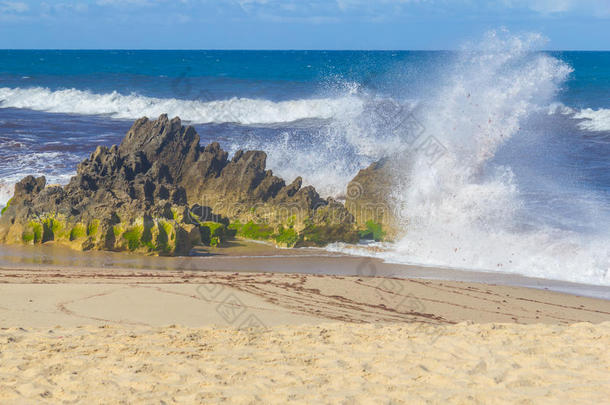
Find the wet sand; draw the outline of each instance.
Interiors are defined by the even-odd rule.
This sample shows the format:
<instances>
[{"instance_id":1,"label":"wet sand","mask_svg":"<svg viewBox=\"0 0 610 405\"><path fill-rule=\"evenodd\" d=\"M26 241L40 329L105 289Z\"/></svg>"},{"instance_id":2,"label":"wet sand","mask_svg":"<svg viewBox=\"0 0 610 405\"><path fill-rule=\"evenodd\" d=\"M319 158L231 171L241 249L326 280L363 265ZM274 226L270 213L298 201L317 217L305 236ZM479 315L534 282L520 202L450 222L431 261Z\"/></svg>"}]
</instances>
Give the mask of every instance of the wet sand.
<instances>
[{"instance_id":1,"label":"wet sand","mask_svg":"<svg viewBox=\"0 0 610 405\"><path fill-rule=\"evenodd\" d=\"M40 246L12 246L0 245L0 269L36 269L41 268L62 270L69 269L76 271L93 268L124 270L167 270L205 272L213 271L222 272L260 272L350 276L408 278L470 282L541 289L610 300L610 286L597 286L522 276L516 274L497 272L478 272L465 270L386 263L379 259L353 256L314 248L300 249L280 249L265 243L237 240L222 248L198 251L197 256L185 257L161 257L109 252L77 252L51 243Z\"/></svg>"},{"instance_id":2,"label":"wet sand","mask_svg":"<svg viewBox=\"0 0 610 405\"><path fill-rule=\"evenodd\" d=\"M435 324L454 324L462 321L570 324L576 322L595 322L610 321L610 301L527 288L449 281L352 276L332 276L270 273L220 272L83 268L79 269L43 268L0 270L0 325L14 327L99 325L108 323L131 325L159 326L177 324L193 327L212 325L239 326L252 316L266 326L289 324L320 323L335 321L365 323L392 322L419 322Z\"/></svg>"}]
</instances>

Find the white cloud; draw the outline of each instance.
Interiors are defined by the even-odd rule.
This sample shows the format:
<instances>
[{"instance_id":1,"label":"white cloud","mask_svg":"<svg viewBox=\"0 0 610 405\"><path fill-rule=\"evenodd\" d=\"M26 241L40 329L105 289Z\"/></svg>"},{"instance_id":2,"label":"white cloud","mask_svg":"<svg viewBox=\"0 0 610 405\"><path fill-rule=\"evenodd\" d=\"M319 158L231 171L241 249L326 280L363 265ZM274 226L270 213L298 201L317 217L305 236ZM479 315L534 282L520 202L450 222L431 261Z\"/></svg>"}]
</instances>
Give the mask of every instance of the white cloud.
<instances>
[{"instance_id":1,"label":"white cloud","mask_svg":"<svg viewBox=\"0 0 610 405\"><path fill-rule=\"evenodd\" d=\"M29 10L29 6L25 3L21 2L9 1L0 1L0 12L3 13L23 13Z\"/></svg>"},{"instance_id":2,"label":"white cloud","mask_svg":"<svg viewBox=\"0 0 610 405\"><path fill-rule=\"evenodd\" d=\"M314 23L334 22L346 16L370 19L382 16L394 16L402 14L403 10L414 4L421 4L430 3L434 0L313 0L227 0L237 5L246 13L264 16L268 20L272 15L275 21L293 21L297 19Z\"/></svg>"},{"instance_id":3,"label":"white cloud","mask_svg":"<svg viewBox=\"0 0 610 405\"><path fill-rule=\"evenodd\" d=\"M188 4L190 0L96 0L95 3L96 5L101 6L124 7L150 7L160 5L176 5L176 3L184 4Z\"/></svg>"},{"instance_id":4,"label":"white cloud","mask_svg":"<svg viewBox=\"0 0 610 405\"><path fill-rule=\"evenodd\" d=\"M148 0L96 0L96 4L100 6L128 6L132 5L139 6L148 6L154 3Z\"/></svg>"},{"instance_id":5,"label":"white cloud","mask_svg":"<svg viewBox=\"0 0 610 405\"><path fill-rule=\"evenodd\" d=\"M355 7L360 7L365 5L369 5L372 3L376 3L380 5L402 4L406 4L413 3L411 4L424 3L430 3L434 0L379 0L375 2L371 2L370 0L335 0L339 8L342 10Z\"/></svg>"},{"instance_id":6,"label":"white cloud","mask_svg":"<svg viewBox=\"0 0 610 405\"><path fill-rule=\"evenodd\" d=\"M504 5L510 8L527 8L535 12L542 14L549 15L571 13L576 13L588 15L592 15L596 17L605 17L610 16L610 0L503 0Z\"/></svg>"}]
</instances>

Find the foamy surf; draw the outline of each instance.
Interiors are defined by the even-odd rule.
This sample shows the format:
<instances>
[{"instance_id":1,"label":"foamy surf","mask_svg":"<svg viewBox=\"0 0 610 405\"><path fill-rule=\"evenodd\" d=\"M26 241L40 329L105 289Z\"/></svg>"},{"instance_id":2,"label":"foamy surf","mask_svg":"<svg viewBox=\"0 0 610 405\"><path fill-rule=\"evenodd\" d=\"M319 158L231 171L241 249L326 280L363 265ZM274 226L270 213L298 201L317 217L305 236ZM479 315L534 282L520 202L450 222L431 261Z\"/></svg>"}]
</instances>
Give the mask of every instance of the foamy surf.
<instances>
[{"instance_id":1,"label":"foamy surf","mask_svg":"<svg viewBox=\"0 0 610 405\"><path fill-rule=\"evenodd\" d=\"M47 184L59 184L63 185L68 183L70 179L75 173L75 167L71 167L67 172L65 165L66 161L72 161L76 164L80 159L75 155L56 152L37 152L16 157L11 164L13 169L10 175L3 174L0 180L0 207L4 207L13 195L15 184L25 177L31 175L36 177L44 175L47 179Z\"/></svg>"},{"instance_id":2,"label":"foamy surf","mask_svg":"<svg viewBox=\"0 0 610 405\"><path fill-rule=\"evenodd\" d=\"M561 114L578 121L577 126L580 129L585 131L598 132L610 131L610 109L606 109L602 108L598 109L587 108L578 110L565 105L561 103L554 103L549 106L548 111L548 115L557 114Z\"/></svg>"},{"instance_id":3,"label":"foamy surf","mask_svg":"<svg viewBox=\"0 0 610 405\"><path fill-rule=\"evenodd\" d=\"M14 191L14 183L10 182L2 181L0 183L0 208L4 208L5 207L12 196Z\"/></svg>"},{"instance_id":4,"label":"foamy surf","mask_svg":"<svg viewBox=\"0 0 610 405\"><path fill-rule=\"evenodd\" d=\"M47 185L64 185L68 183L71 178L75 173L68 173L64 174L50 175L46 172L35 170L35 171L19 173L13 176L0 180L0 208L4 208L12 197L14 193L15 184L28 175L32 175L36 177L45 176L47 180Z\"/></svg>"},{"instance_id":5,"label":"foamy surf","mask_svg":"<svg viewBox=\"0 0 610 405\"><path fill-rule=\"evenodd\" d=\"M583 109L577 112L572 117L576 119L581 119L584 121L579 122L578 126L582 129L592 131L610 131L610 109L600 109L596 110L589 108Z\"/></svg>"},{"instance_id":6,"label":"foamy surf","mask_svg":"<svg viewBox=\"0 0 610 405\"><path fill-rule=\"evenodd\" d=\"M336 245L330 249L383 258L392 262L484 271L510 272L536 277L610 286L610 236L601 224L608 223L602 205L594 210L598 226L595 231L582 232L557 225L567 213L554 210L553 200L563 195L570 195L562 181L555 178L539 178L541 190L547 190L548 203L541 213L529 207L514 169L526 163L527 156L515 155L510 162L496 163L496 155L512 137L514 142L529 142L522 126L532 112L540 111L552 104L560 87L572 71L570 66L553 57L535 52L540 45L538 36L516 37L493 33L475 49L463 51L453 66L449 66L437 86L423 96L416 113L428 135L433 136L446 147L448 154L431 166L424 156L410 154L406 145L402 147L406 170L392 173L394 184L394 208L404 220L402 237L394 243L374 249ZM603 128L604 111L583 111L574 115L574 119L585 119L579 125L586 129ZM595 204L594 197L586 198L588 191L582 190L578 193L587 203ZM574 198L570 203L577 209L581 201ZM546 166L556 164L553 159L547 159ZM387 148L382 143L377 149Z\"/></svg>"},{"instance_id":7,"label":"foamy surf","mask_svg":"<svg viewBox=\"0 0 610 405\"><path fill-rule=\"evenodd\" d=\"M155 118L162 114L180 117L184 120L193 123L215 123L262 124L285 123L307 119L330 119L337 116L356 115L362 111L362 100L355 96L349 95L336 98L315 98L275 102L263 99L233 98L226 100L187 100L172 98L162 98L148 97L136 94L124 95L114 91L110 93L99 94L77 89L51 90L47 88L35 87L37 88L0 88L0 108L22 108L48 112L93 115L107 115L119 119L136 119L144 116Z\"/></svg>"}]
</instances>

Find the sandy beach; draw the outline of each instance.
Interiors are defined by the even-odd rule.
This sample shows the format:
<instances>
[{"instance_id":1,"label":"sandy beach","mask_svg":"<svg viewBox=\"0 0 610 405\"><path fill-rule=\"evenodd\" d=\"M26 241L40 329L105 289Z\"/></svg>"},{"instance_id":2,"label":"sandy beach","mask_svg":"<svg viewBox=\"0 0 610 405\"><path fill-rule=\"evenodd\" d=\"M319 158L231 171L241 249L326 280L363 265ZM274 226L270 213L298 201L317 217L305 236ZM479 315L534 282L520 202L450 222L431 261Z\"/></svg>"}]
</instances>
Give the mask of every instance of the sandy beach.
<instances>
[{"instance_id":1,"label":"sandy beach","mask_svg":"<svg viewBox=\"0 0 610 405\"><path fill-rule=\"evenodd\" d=\"M9 403L317 403L602 403L610 394L608 379L610 372L610 301L539 289L469 282L378 277L248 272L207 272L199 271L5 264L0 271L0 403Z\"/></svg>"},{"instance_id":2,"label":"sandy beach","mask_svg":"<svg viewBox=\"0 0 610 405\"><path fill-rule=\"evenodd\" d=\"M269 330L236 330L229 328L186 328L182 327L146 328L120 326L38 329L5 329L0 332L1 368L0 399L2 403L273 403L326 403L330 404L409 403L557 403L601 404L610 396L608 383L610 322L594 326L585 322L571 325L461 324L446 326L425 326L421 324L365 324L341 323L274 327Z\"/></svg>"}]
</instances>

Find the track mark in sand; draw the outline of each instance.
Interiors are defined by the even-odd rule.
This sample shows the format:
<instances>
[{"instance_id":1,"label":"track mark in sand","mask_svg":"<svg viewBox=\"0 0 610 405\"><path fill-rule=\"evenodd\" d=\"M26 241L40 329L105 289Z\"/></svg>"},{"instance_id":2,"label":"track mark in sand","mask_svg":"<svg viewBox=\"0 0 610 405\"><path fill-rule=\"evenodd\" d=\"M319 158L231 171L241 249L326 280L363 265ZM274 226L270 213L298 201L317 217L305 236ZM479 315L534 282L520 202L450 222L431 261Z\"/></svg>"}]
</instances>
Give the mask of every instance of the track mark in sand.
<instances>
[{"instance_id":1,"label":"track mark in sand","mask_svg":"<svg viewBox=\"0 0 610 405\"><path fill-rule=\"evenodd\" d=\"M279 280L272 280L268 274L245 274L223 274L206 277L205 284L215 284L230 288L258 297L271 304L279 307L289 313L307 315L322 319L335 320L360 323L367 322L410 322L417 321L427 323L453 323L439 316L415 311L399 311L394 308L379 304L363 302L346 298L335 294L323 294L320 290L304 287L308 279L301 275L285 275ZM203 299L194 294L173 291L152 285L137 284L137 287L151 288L157 291L220 304L220 301ZM247 308L260 311L274 311L273 309L247 305L243 305ZM351 284L351 280L337 277L337 278ZM193 285L200 284L203 280L194 280Z\"/></svg>"},{"instance_id":2,"label":"track mark in sand","mask_svg":"<svg viewBox=\"0 0 610 405\"><path fill-rule=\"evenodd\" d=\"M408 279L407 281L425 286L445 293L449 292L455 294L465 296L481 301L487 301L497 305L507 305L507 299L529 301L539 304L582 311L605 314L610 314L609 312L589 309L582 307L577 307L552 303L553 302L532 300L510 295L509 294L503 295L488 289L484 291L471 286L465 287L443 285L441 282L437 285L422 280ZM558 316L549 312L538 312L531 315L508 313L494 311L490 311L484 308L478 308L458 305L447 301L438 301L439 303L466 308L474 310L511 316L516 322L517 317L535 320L542 314L547 317L565 323L579 322L579 319ZM474 294L483 294L498 297L497 299L491 299ZM527 308L521 308L524 313L531 313ZM430 301L433 299L425 298L423 299ZM462 292L466 291L470 293Z\"/></svg>"},{"instance_id":3,"label":"track mark in sand","mask_svg":"<svg viewBox=\"0 0 610 405\"><path fill-rule=\"evenodd\" d=\"M554 306L562 308L571 309L580 311L584 311L598 313L608 315L610 315L610 312L604 311L599 310L589 309L583 306L578 307L560 304L545 302L547 301L541 301L520 297L513 297L513 299L530 302L534 303L547 305Z\"/></svg>"},{"instance_id":4,"label":"track mark in sand","mask_svg":"<svg viewBox=\"0 0 610 405\"><path fill-rule=\"evenodd\" d=\"M276 281L272 279L262 280L257 280L253 277L239 280L233 276L224 277L226 285L260 297L276 305L289 308L315 316L335 320L360 323L373 322L412 322L416 321L427 323L454 323L437 315L413 311L400 311L395 308L389 307L379 303L370 303L359 301L334 294L324 294L318 289L304 287L308 279L300 275L290 275L289 279L297 279L293 283L282 280ZM337 278L350 284L354 282L350 279L342 278ZM269 291L269 285L276 291ZM263 274L258 277L270 277ZM318 277L314 275L308 277Z\"/></svg>"},{"instance_id":5,"label":"track mark in sand","mask_svg":"<svg viewBox=\"0 0 610 405\"><path fill-rule=\"evenodd\" d=\"M94 294L84 297L72 300L65 301L56 303L56 306L59 311L69 316L97 321L101 322L135 326L147 326L151 327L152 325L146 323L140 322L132 322L121 320L114 320L79 314L67 308L67 305L75 304L75 303L93 298L97 298L107 296L123 288L115 289L106 292Z\"/></svg>"},{"instance_id":6,"label":"track mark in sand","mask_svg":"<svg viewBox=\"0 0 610 405\"><path fill-rule=\"evenodd\" d=\"M260 298L291 313L298 313L324 319L363 323L370 322L405 322L452 323L451 314L447 320L435 313L447 313L452 307L459 311L503 316L509 322L538 322L539 318L558 323L570 323L588 319L606 318L610 313L607 308L598 305L599 309L588 308L594 304L579 305L577 300L572 304L559 302L562 295L541 295L542 299L529 299L517 289L506 289L502 286L484 285L414 279L388 278L400 281L403 287L396 291L374 282L384 278L373 278L330 275L328 276L279 273L248 272L205 272L182 270L166 270L90 269L86 271L47 269L0 269L0 284L18 283L23 284L43 283L50 284L98 284L146 287L159 286L159 292L182 295L195 299L197 295L172 291L158 285L220 284ZM420 306L405 305L400 301L406 297L413 298L424 304L438 304L444 307L430 311L421 310ZM319 278L336 280L335 287L318 289L307 283ZM374 293L368 292L366 302L356 291L361 289L373 289ZM272 309L247 306L255 310L268 312Z\"/></svg>"},{"instance_id":7,"label":"track mark in sand","mask_svg":"<svg viewBox=\"0 0 610 405\"><path fill-rule=\"evenodd\" d=\"M158 286L152 285L136 284L138 285L130 285L131 287L136 288L145 288L152 289L159 292L163 293L176 295L201 301L208 303L221 304L224 302L221 300L205 299L195 294L191 294L168 290ZM267 312L276 312L276 309L270 308L266 308L250 305L245 305L244 303L243 307L252 310ZM293 311L287 310L286 312L296 315L301 315L302 313L298 311ZM227 287L236 289L235 286L219 283L213 283L215 284L227 286ZM202 285L200 284L192 284L195 285ZM283 306L282 309L286 309Z\"/></svg>"},{"instance_id":8,"label":"track mark in sand","mask_svg":"<svg viewBox=\"0 0 610 405\"><path fill-rule=\"evenodd\" d=\"M483 294L493 295L500 299L511 298L517 300L529 301L534 303L541 304L563 308L604 314L610 315L610 312L592 309L587 308L583 306L578 307L554 303L546 301L533 300L516 296L502 295L496 292L489 290L484 291L472 286L465 287L453 286L444 286L441 282L436 286L428 282L415 279L404 279L410 282L425 285L429 287L443 291L447 291L446 287L455 290L461 290L471 292L477 292ZM473 295L465 294L478 299L485 300L485 298L472 296ZM501 301L489 300L496 303L500 303ZM495 286L493 283L491 286Z\"/></svg>"},{"instance_id":9,"label":"track mark in sand","mask_svg":"<svg viewBox=\"0 0 610 405\"><path fill-rule=\"evenodd\" d=\"M488 310L484 308L470 306L465 304L459 304L451 301L429 298L421 296L422 297L415 297L416 299L433 303L441 304L458 308L466 309L476 311L482 311L495 314L510 316L514 316L515 314L503 312ZM386 292L390 292L389 291L379 287L378 285L371 285L357 279L356 283L363 286L370 288ZM443 289L444 292L449 292L454 293L460 295L465 295L456 291L452 288L447 289ZM395 293L397 295L406 298L410 296L406 295ZM466 295L474 299L478 299L478 297L471 295ZM402 280L401 278L396 280Z\"/></svg>"}]
</instances>

